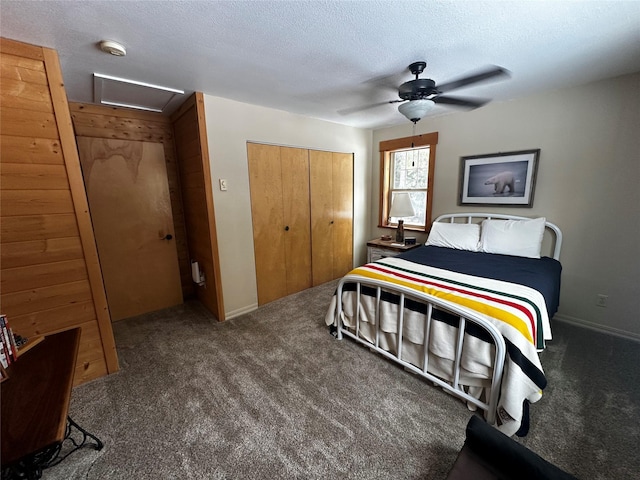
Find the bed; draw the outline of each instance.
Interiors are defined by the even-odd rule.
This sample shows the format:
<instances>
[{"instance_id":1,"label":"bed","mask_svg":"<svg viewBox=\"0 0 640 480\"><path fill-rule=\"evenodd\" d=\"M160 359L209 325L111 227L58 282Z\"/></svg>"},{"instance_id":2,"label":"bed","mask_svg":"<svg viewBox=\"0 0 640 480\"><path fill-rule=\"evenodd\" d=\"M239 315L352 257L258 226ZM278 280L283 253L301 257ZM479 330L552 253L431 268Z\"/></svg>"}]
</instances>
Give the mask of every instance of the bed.
<instances>
[{"instance_id":1,"label":"bed","mask_svg":"<svg viewBox=\"0 0 640 480\"><path fill-rule=\"evenodd\" d=\"M476 213L459 213L439 216L434 222L426 244L395 257L385 258L355 269L340 280L325 319L338 339L350 338L433 383L466 403L471 410L481 409L486 420L508 435L525 435L528 428L529 404L540 400L546 381L538 354L552 338L550 319L558 309L561 271L560 257L562 234L558 227L542 218L534 219L511 215Z\"/></svg>"}]
</instances>

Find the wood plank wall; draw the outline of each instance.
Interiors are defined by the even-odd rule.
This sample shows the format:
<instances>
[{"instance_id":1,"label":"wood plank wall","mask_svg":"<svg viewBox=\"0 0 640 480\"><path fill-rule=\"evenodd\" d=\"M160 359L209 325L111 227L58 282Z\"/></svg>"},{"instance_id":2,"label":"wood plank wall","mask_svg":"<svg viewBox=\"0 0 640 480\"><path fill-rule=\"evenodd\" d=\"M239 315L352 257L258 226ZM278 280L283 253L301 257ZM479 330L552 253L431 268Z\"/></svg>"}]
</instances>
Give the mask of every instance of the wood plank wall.
<instances>
[{"instance_id":1,"label":"wood plank wall","mask_svg":"<svg viewBox=\"0 0 640 480\"><path fill-rule=\"evenodd\" d=\"M192 259L198 261L201 269L205 273L206 285L196 287L197 298L221 321L225 320L221 281L211 179L203 95L196 91L171 117L174 127L176 148L182 188L186 227L188 232L188 246Z\"/></svg>"},{"instance_id":2,"label":"wood plank wall","mask_svg":"<svg viewBox=\"0 0 640 480\"><path fill-rule=\"evenodd\" d=\"M25 44L2 38L0 42L0 97L2 121L0 125L0 271L0 310L5 314L16 332L27 337L49 334L79 326L82 330L74 381L75 385L119 370L117 356L80 166L57 54L54 50Z\"/></svg>"},{"instance_id":3,"label":"wood plank wall","mask_svg":"<svg viewBox=\"0 0 640 480\"><path fill-rule=\"evenodd\" d=\"M70 102L70 108L76 135L80 136L163 143L175 233L174 234L178 256L183 297L187 298L194 296L194 289L192 280L189 254L187 244L181 189L175 150L173 129L170 118L158 113Z\"/></svg>"}]
</instances>

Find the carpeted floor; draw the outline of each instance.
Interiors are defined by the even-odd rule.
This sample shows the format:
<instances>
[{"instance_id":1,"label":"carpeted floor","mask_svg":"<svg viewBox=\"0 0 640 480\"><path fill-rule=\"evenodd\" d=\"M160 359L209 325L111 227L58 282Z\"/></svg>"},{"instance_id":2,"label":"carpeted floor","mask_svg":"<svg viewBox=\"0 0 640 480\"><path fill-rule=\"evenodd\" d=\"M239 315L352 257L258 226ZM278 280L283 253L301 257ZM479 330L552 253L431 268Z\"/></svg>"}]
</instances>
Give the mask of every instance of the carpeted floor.
<instances>
[{"instance_id":1,"label":"carpeted floor","mask_svg":"<svg viewBox=\"0 0 640 480\"><path fill-rule=\"evenodd\" d=\"M103 451L82 450L44 472L43 479L206 479L263 478L444 479L464 441L464 429L471 414L464 404L349 340L336 341L322 322L336 283L332 282L274 302L244 316L219 324L196 302L114 324L121 371L73 389L71 417L105 442ZM640 410L640 344L555 322L553 340L541 357L549 383L542 400L532 406L530 435L518 441L584 480L639 478Z\"/></svg>"}]
</instances>

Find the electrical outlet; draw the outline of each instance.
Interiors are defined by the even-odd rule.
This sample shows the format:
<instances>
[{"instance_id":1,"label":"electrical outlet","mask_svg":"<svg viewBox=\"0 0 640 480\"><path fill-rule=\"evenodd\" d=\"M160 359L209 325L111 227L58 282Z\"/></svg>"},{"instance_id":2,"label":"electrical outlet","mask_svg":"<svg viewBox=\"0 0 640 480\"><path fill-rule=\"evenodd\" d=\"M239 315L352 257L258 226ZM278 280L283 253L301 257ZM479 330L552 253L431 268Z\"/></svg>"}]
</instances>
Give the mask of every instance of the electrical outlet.
<instances>
[{"instance_id":1,"label":"electrical outlet","mask_svg":"<svg viewBox=\"0 0 640 480\"><path fill-rule=\"evenodd\" d=\"M219 184L221 192L222 191L227 191L227 180L225 179L219 179Z\"/></svg>"},{"instance_id":2,"label":"electrical outlet","mask_svg":"<svg viewBox=\"0 0 640 480\"><path fill-rule=\"evenodd\" d=\"M608 295L600 294L598 294L596 298L596 306L603 307L607 307L607 305Z\"/></svg>"}]
</instances>

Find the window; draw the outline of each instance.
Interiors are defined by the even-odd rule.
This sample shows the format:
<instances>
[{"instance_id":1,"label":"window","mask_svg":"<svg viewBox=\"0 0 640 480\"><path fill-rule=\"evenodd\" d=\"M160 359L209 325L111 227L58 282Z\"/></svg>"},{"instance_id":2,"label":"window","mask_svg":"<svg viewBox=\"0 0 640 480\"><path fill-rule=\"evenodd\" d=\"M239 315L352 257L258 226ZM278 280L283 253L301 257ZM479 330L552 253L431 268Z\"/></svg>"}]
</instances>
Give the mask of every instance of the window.
<instances>
[{"instance_id":1,"label":"window","mask_svg":"<svg viewBox=\"0 0 640 480\"><path fill-rule=\"evenodd\" d=\"M395 194L408 192L416 214L412 217L403 217L405 229L426 231L431 223L431 210L436 146L438 137L437 132L423 135L380 142L381 166L380 178L381 184L380 213L379 226L396 228L399 218L388 216Z\"/></svg>"}]
</instances>

